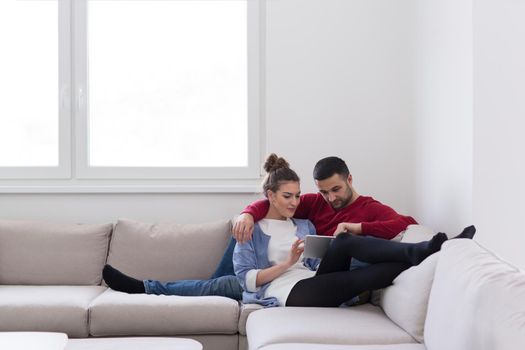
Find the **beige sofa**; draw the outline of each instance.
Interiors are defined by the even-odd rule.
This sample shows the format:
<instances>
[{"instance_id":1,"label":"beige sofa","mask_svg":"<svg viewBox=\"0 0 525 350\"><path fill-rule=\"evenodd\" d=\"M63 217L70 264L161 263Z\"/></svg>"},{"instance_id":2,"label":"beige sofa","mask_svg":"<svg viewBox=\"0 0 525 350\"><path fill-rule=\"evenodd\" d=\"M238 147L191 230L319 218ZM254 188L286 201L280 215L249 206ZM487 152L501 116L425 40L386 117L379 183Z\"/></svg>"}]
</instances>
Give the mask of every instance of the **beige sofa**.
<instances>
[{"instance_id":1,"label":"beige sofa","mask_svg":"<svg viewBox=\"0 0 525 350\"><path fill-rule=\"evenodd\" d=\"M116 225L80 225L0 220L0 331L57 331L67 333L70 338L125 337L163 336L191 338L203 343L204 349L225 350L248 349L267 349L396 349L500 349L504 350L523 349L525 342L525 277L523 273L503 262L473 242L463 241L449 242L442 253L434 255L421 264L401 274L392 286L384 290L378 299L379 307L369 304L348 308L284 308L262 309L257 305L243 305L233 300L221 297L185 297L124 294L108 289L102 284L101 271L105 261L139 279L151 278L165 281L190 278L196 279L209 277L219 261L228 239L231 225L230 221L191 225L142 223L129 220L119 220ZM411 226L403 239L424 240L430 233L420 226Z\"/></svg>"},{"instance_id":2,"label":"beige sofa","mask_svg":"<svg viewBox=\"0 0 525 350\"><path fill-rule=\"evenodd\" d=\"M245 320L244 310L236 300L220 297L192 297L137 295L116 292L103 285L101 272L106 261L125 272L142 279L150 278L167 281L183 278L208 278L213 272L221 257L230 233L230 221L226 220L212 223L193 225L165 224L149 224L120 219L116 225L68 224L0 220L0 331L51 331L64 332L71 338L119 336L174 336L194 339L202 343L205 349L231 350L239 348L239 320Z\"/></svg>"}]
</instances>

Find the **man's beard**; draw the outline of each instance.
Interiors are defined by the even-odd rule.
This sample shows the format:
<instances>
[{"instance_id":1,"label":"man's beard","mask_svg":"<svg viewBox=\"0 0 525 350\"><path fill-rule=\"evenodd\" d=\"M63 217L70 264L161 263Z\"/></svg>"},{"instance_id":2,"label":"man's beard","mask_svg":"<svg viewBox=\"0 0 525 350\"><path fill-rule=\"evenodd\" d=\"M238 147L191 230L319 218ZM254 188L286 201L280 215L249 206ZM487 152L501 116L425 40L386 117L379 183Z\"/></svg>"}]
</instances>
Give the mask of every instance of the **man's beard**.
<instances>
[{"instance_id":1,"label":"man's beard","mask_svg":"<svg viewBox=\"0 0 525 350\"><path fill-rule=\"evenodd\" d=\"M330 203L333 209L339 210L345 207L351 202L353 195L352 189L349 186L347 189L347 196L343 199L338 200L337 206L333 205L336 203Z\"/></svg>"}]
</instances>

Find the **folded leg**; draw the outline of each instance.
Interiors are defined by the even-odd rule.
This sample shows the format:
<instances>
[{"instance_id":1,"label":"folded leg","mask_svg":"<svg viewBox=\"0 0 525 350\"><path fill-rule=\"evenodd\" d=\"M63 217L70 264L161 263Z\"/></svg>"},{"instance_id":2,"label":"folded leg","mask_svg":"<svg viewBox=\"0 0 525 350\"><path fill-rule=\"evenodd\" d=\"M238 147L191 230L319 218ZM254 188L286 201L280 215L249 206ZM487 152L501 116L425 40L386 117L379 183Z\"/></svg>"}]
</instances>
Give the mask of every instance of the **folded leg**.
<instances>
[{"instance_id":1,"label":"folded leg","mask_svg":"<svg viewBox=\"0 0 525 350\"><path fill-rule=\"evenodd\" d=\"M389 286L392 282L400 273L409 268L411 264L399 262L392 262L388 263L379 263L351 271L342 271L323 274L299 281L292 289L286 301L286 306L334 307L336 307L358 295L365 291L383 288Z\"/></svg>"},{"instance_id":2,"label":"folded leg","mask_svg":"<svg viewBox=\"0 0 525 350\"><path fill-rule=\"evenodd\" d=\"M339 271L346 271L349 267L351 258L355 258L364 262L374 264L386 262L399 262L414 265L418 264L430 255L440 250L442 244L447 240L447 236L443 233L438 233L429 241L417 243L404 243L366 236L358 236L347 233L337 235L322 260L317 272L318 275L328 273Z\"/></svg>"}]
</instances>

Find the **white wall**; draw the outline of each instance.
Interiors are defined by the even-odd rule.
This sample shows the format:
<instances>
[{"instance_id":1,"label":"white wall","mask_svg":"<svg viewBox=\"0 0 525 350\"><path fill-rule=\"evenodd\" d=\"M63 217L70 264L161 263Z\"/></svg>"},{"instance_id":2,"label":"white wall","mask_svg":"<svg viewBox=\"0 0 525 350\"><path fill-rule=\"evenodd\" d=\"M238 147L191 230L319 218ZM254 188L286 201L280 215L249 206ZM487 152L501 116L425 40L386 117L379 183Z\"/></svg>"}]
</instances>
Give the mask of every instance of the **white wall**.
<instances>
[{"instance_id":1,"label":"white wall","mask_svg":"<svg viewBox=\"0 0 525 350\"><path fill-rule=\"evenodd\" d=\"M303 191L315 191L311 173L313 166L320 157L337 154L347 160L355 178L355 185L361 193L371 195L407 214L412 211L412 105L412 58L413 0L267 0L266 135L265 143L267 152L275 152L288 158L303 180ZM16 219L42 219L72 222L100 222L113 221L120 217L157 221L199 222L227 217L236 213L258 196L254 194L70 194L10 195L0 194L0 217Z\"/></svg>"},{"instance_id":2,"label":"white wall","mask_svg":"<svg viewBox=\"0 0 525 350\"><path fill-rule=\"evenodd\" d=\"M96 223L115 222L119 218L129 218L142 221L157 222L176 221L182 223L195 223L218 220L228 218L241 211L245 204L258 198L258 195L252 194L241 195L237 194L115 194L69 194L13 195L1 195L0 204L1 218L17 219L48 220L77 223Z\"/></svg>"},{"instance_id":3,"label":"white wall","mask_svg":"<svg viewBox=\"0 0 525 350\"><path fill-rule=\"evenodd\" d=\"M364 194L370 194L404 212L409 211L412 198L410 169L411 165L412 130L411 113L413 83L411 69L413 16L412 1L346 0L268 0L267 83L267 148L286 155L303 177L303 190L315 191L311 171L316 161L325 156L338 155L346 160L354 177L357 190Z\"/></svg>"},{"instance_id":4,"label":"white wall","mask_svg":"<svg viewBox=\"0 0 525 350\"><path fill-rule=\"evenodd\" d=\"M436 230L453 233L472 223L472 102L472 0L420 0L416 2L417 11L416 60L415 117L414 121L415 133L414 147L415 151L415 213L422 223Z\"/></svg>"},{"instance_id":5,"label":"white wall","mask_svg":"<svg viewBox=\"0 0 525 350\"><path fill-rule=\"evenodd\" d=\"M525 195L525 162L522 154L525 147L525 58L525 2L509 0L419 0L417 4L418 32L416 42L416 77L414 126L415 134L415 212L421 222L435 229L452 232L473 222L478 229L477 240L507 260L525 268L523 249L525 245L525 230L521 226L520 218L525 212L525 205L522 199Z\"/></svg>"},{"instance_id":6,"label":"white wall","mask_svg":"<svg viewBox=\"0 0 525 350\"><path fill-rule=\"evenodd\" d=\"M525 149L525 2L512 0L479 0L474 2L474 177L473 187L474 219L480 230L478 239L504 257L519 266L525 268L525 229L521 220L525 213L525 158L523 154Z\"/></svg>"}]
</instances>

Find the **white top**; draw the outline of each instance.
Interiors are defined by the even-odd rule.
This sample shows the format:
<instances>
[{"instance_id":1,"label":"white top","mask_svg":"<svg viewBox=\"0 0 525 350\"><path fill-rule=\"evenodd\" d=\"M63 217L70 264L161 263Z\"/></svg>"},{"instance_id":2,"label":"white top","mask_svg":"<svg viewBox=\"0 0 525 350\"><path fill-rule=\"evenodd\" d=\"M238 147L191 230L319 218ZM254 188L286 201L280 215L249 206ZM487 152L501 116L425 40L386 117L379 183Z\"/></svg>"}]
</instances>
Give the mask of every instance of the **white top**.
<instances>
[{"instance_id":1,"label":"white top","mask_svg":"<svg viewBox=\"0 0 525 350\"><path fill-rule=\"evenodd\" d=\"M297 239L296 235L297 229L293 221L289 219L285 220L265 219L258 222L261 229L266 235L270 236L268 251L268 260L273 265L280 263L286 260L293 244ZM296 283L303 279L309 278L315 275L315 271L312 271L303 265L303 257L301 256L297 263L284 272L283 274L271 282L265 292L264 298L274 297L279 301L280 305L284 306L291 290ZM255 280L259 270L250 270L246 276L246 281L250 292L257 291Z\"/></svg>"}]
</instances>

